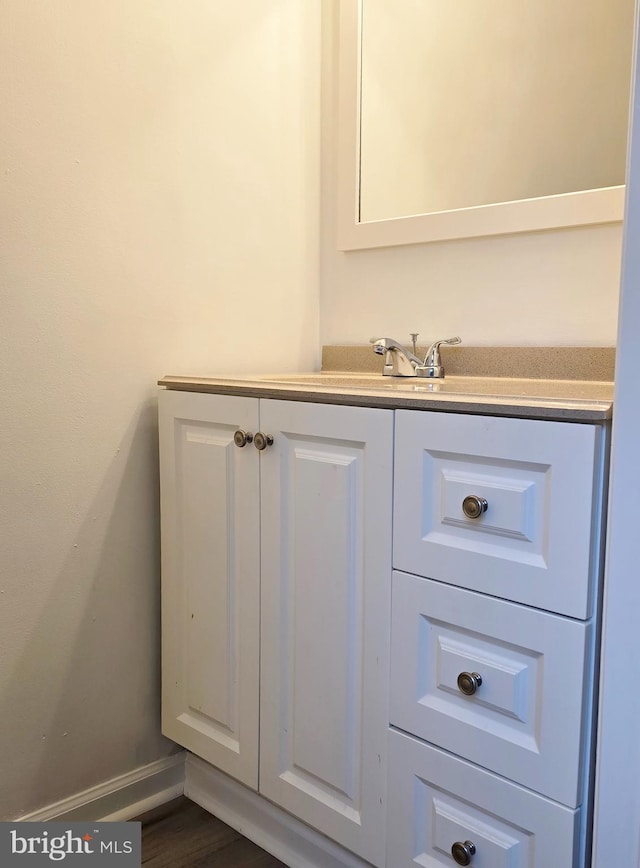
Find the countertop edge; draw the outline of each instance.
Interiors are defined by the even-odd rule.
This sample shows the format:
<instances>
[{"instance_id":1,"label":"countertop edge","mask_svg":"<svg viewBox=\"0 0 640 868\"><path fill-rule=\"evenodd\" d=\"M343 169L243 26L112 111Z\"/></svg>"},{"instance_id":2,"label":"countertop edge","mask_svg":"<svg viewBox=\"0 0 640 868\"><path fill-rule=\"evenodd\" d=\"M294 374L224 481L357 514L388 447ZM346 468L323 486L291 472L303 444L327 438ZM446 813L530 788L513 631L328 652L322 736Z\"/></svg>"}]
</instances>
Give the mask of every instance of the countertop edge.
<instances>
[{"instance_id":1,"label":"countertop edge","mask_svg":"<svg viewBox=\"0 0 640 868\"><path fill-rule=\"evenodd\" d=\"M418 397L407 394L379 392L375 389L350 389L342 387L338 390L323 385L287 385L257 380L233 378L202 378L175 376L166 376L158 380L159 386L172 390L284 400L390 409L404 409L524 418L583 423L607 423L612 417L612 401L557 399L547 401L543 398L485 396L465 394L443 395L435 393Z\"/></svg>"}]
</instances>

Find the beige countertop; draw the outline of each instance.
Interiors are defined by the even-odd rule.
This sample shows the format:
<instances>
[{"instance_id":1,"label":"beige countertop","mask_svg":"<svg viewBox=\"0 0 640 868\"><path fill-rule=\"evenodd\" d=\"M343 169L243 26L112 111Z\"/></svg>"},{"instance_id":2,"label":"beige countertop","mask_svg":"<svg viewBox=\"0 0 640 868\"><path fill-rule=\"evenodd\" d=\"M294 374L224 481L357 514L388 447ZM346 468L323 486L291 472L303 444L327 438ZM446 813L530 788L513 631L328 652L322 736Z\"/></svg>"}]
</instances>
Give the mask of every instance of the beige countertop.
<instances>
[{"instance_id":1,"label":"beige countertop","mask_svg":"<svg viewBox=\"0 0 640 868\"><path fill-rule=\"evenodd\" d=\"M433 410L451 412L547 419L559 421L600 422L611 419L614 384L610 380L469 376L448 375L442 380L384 377L379 373L349 371L222 377L166 376L158 384L170 389L325 403L400 409Z\"/></svg>"}]
</instances>

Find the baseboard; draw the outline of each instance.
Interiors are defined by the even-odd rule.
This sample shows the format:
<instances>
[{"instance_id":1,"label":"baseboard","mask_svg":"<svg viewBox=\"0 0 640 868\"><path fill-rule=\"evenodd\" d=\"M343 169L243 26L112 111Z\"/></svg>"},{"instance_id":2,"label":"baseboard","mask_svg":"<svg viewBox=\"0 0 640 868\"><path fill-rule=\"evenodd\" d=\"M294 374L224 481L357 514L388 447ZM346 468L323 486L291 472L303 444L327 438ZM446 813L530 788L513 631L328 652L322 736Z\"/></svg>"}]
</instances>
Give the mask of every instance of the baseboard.
<instances>
[{"instance_id":1,"label":"baseboard","mask_svg":"<svg viewBox=\"0 0 640 868\"><path fill-rule=\"evenodd\" d=\"M186 754L184 795L292 868L371 868L370 864L355 856L324 836L280 809L253 791L245 787L192 754Z\"/></svg>"},{"instance_id":2,"label":"baseboard","mask_svg":"<svg viewBox=\"0 0 640 868\"><path fill-rule=\"evenodd\" d=\"M184 790L184 773L185 751L149 764L117 777L70 797L18 818L19 821L43 822L48 821L119 821L128 820L183 794Z\"/></svg>"}]
</instances>

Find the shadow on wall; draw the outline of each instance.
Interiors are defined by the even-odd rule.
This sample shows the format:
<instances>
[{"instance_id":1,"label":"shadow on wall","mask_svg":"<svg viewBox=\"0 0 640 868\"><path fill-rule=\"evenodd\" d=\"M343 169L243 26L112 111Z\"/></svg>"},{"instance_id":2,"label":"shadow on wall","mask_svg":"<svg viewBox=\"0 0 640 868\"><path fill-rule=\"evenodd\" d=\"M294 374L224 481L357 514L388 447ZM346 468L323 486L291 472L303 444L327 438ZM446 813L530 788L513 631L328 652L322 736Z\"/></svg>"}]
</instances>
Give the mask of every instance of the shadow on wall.
<instances>
[{"instance_id":1,"label":"shadow on wall","mask_svg":"<svg viewBox=\"0 0 640 868\"><path fill-rule=\"evenodd\" d=\"M159 489L156 404L150 401L132 421L77 534L56 581L46 586L55 589L39 607L41 614L11 672L2 698L5 738L0 753L4 781L0 795L0 817L13 818L76 793L177 751L178 747L160 735L160 608Z\"/></svg>"}]
</instances>

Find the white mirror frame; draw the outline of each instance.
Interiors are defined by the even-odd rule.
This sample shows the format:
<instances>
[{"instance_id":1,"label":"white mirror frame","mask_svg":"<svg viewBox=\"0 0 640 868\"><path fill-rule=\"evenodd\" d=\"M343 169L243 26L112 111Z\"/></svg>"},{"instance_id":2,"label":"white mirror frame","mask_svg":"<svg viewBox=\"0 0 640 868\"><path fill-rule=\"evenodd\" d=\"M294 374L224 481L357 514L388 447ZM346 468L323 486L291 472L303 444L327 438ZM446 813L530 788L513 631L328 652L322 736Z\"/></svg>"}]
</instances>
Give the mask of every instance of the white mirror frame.
<instances>
[{"instance_id":1,"label":"white mirror frame","mask_svg":"<svg viewBox=\"0 0 640 868\"><path fill-rule=\"evenodd\" d=\"M340 0L338 84L339 88L337 201L337 248L343 251L474 237L545 230L593 224L621 222L623 218L625 185L515 201L367 222L359 222L360 143L361 35L362 0Z\"/></svg>"}]
</instances>

